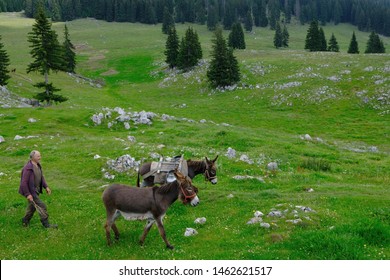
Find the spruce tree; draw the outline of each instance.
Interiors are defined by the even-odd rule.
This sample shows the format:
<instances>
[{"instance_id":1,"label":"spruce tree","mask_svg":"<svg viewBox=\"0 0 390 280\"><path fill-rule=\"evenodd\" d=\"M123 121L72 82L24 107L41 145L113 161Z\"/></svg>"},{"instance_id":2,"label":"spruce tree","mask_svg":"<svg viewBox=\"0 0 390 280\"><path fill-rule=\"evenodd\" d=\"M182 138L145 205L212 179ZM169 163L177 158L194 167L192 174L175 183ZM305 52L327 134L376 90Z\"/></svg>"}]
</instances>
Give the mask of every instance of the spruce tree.
<instances>
[{"instance_id":1,"label":"spruce tree","mask_svg":"<svg viewBox=\"0 0 390 280\"><path fill-rule=\"evenodd\" d=\"M173 68L177 66L178 55L179 51L179 39L174 25L172 26L171 26L168 33L168 37L166 43L166 48L165 52L166 58L166 63L170 66L168 67Z\"/></svg>"},{"instance_id":2,"label":"spruce tree","mask_svg":"<svg viewBox=\"0 0 390 280\"><path fill-rule=\"evenodd\" d=\"M46 101L49 106L53 102L63 102L67 100L67 98L53 93L59 90L53 86L51 82L49 84L48 77L51 70L55 72L64 70L63 54L62 49L58 41L56 32L51 29L51 24L46 17L43 7L40 5L38 9L32 29L32 31L28 33L28 41L30 44L31 49L30 53L34 61L29 64L27 68L27 73L34 72L38 72L44 76L44 82L33 85L39 88L44 88L43 92L39 93L34 97L41 101Z\"/></svg>"},{"instance_id":3,"label":"spruce tree","mask_svg":"<svg viewBox=\"0 0 390 280\"><path fill-rule=\"evenodd\" d=\"M225 40L223 37L221 28L217 28L214 34L213 42L212 51L211 55L212 57L207 75L209 82L212 87L224 87L232 85L236 83L240 80L240 75L239 70L238 63L236 59L233 54L233 50L228 48Z\"/></svg>"},{"instance_id":4,"label":"spruce tree","mask_svg":"<svg viewBox=\"0 0 390 280\"><path fill-rule=\"evenodd\" d=\"M174 20L172 15L169 11L168 7L165 7L164 9L163 18L162 27L162 31L164 34L168 34L172 25L174 25Z\"/></svg>"},{"instance_id":5,"label":"spruce tree","mask_svg":"<svg viewBox=\"0 0 390 280\"><path fill-rule=\"evenodd\" d=\"M335 36L333 32L329 41L328 51L333 52L339 52L339 46Z\"/></svg>"},{"instance_id":6,"label":"spruce tree","mask_svg":"<svg viewBox=\"0 0 390 280\"><path fill-rule=\"evenodd\" d=\"M309 50L310 51L319 51L320 49L320 37L318 25L318 21L314 20L313 20L310 25L308 29L306 38L305 43L305 49Z\"/></svg>"},{"instance_id":7,"label":"spruce tree","mask_svg":"<svg viewBox=\"0 0 390 280\"><path fill-rule=\"evenodd\" d=\"M327 43L324 31L322 27L320 27L319 30L319 51L327 51L328 47L327 49Z\"/></svg>"},{"instance_id":8,"label":"spruce tree","mask_svg":"<svg viewBox=\"0 0 390 280\"><path fill-rule=\"evenodd\" d=\"M279 21L278 23L277 21L275 28L274 40L273 40L275 48L281 48L283 45L283 36Z\"/></svg>"},{"instance_id":9,"label":"spruce tree","mask_svg":"<svg viewBox=\"0 0 390 280\"><path fill-rule=\"evenodd\" d=\"M75 48L70 39L68 28L66 24L65 23L64 31L63 56L64 66L63 64L64 71L71 73L75 73L76 63L76 59Z\"/></svg>"},{"instance_id":10,"label":"spruce tree","mask_svg":"<svg viewBox=\"0 0 390 280\"><path fill-rule=\"evenodd\" d=\"M288 47L289 45L289 33L285 24L282 32L282 46L284 47Z\"/></svg>"},{"instance_id":11,"label":"spruce tree","mask_svg":"<svg viewBox=\"0 0 390 280\"><path fill-rule=\"evenodd\" d=\"M208 10L207 19L207 26L208 30L215 30L216 27L218 22L218 17L217 12L214 6L209 6Z\"/></svg>"},{"instance_id":12,"label":"spruce tree","mask_svg":"<svg viewBox=\"0 0 390 280\"><path fill-rule=\"evenodd\" d=\"M4 49L4 46L1 40L2 40L1 34L0 36L0 86L4 86L8 84L8 80L10 79L8 67L10 64L10 62L9 57L7 53Z\"/></svg>"},{"instance_id":13,"label":"spruce tree","mask_svg":"<svg viewBox=\"0 0 390 280\"><path fill-rule=\"evenodd\" d=\"M358 43L356 39L355 33L354 31L350 42L350 44L348 49L348 53L353 54L359 54L359 52Z\"/></svg>"},{"instance_id":14,"label":"spruce tree","mask_svg":"<svg viewBox=\"0 0 390 280\"><path fill-rule=\"evenodd\" d=\"M383 42L380 39L379 35L372 31L367 42L367 46L365 52L366 53L385 53L385 50Z\"/></svg>"},{"instance_id":15,"label":"spruce tree","mask_svg":"<svg viewBox=\"0 0 390 280\"><path fill-rule=\"evenodd\" d=\"M245 49L246 47L243 29L241 24L240 22L236 22L232 25L232 29L228 37L228 46L234 49Z\"/></svg>"},{"instance_id":16,"label":"spruce tree","mask_svg":"<svg viewBox=\"0 0 390 280\"><path fill-rule=\"evenodd\" d=\"M177 65L181 70L187 70L195 66L202 57L202 51L198 36L196 32L190 26L186 31L184 38L182 38L179 49Z\"/></svg>"},{"instance_id":17,"label":"spruce tree","mask_svg":"<svg viewBox=\"0 0 390 280\"><path fill-rule=\"evenodd\" d=\"M245 29L246 31L251 32L253 28L254 22L252 14L252 11L249 9L245 18Z\"/></svg>"}]
</instances>

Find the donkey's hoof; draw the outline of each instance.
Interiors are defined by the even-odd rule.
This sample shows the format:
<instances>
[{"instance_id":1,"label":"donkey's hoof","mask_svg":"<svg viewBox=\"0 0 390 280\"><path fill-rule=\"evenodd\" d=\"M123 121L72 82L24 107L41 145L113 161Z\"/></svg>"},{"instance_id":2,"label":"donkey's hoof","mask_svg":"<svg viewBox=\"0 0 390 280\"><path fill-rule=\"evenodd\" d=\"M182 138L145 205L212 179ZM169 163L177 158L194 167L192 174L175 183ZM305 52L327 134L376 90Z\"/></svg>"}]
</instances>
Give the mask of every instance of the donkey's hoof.
<instances>
[{"instance_id":1,"label":"donkey's hoof","mask_svg":"<svg viewBox=\"0 0 390 280\"><path fill-rule=\"evenodd\" d=\"M167 244L167 248L173 250L174 248L175 247L169 244L168 246Z\"/></svg>"}]
</instances>

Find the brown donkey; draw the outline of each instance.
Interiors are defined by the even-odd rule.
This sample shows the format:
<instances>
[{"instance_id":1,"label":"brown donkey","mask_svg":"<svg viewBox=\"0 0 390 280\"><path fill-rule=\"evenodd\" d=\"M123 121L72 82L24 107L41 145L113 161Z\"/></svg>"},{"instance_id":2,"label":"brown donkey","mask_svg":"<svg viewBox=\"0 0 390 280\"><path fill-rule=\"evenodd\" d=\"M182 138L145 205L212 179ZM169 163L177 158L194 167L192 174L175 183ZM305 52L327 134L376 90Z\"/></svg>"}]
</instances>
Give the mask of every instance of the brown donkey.
<instances>
[{"instance_id":1,"label":"brown donkey","mask_svg":"<svg viewBox=\"0 0 390 280\"><path fill-rule=\"evenodd\" d=\"M197 195L198 189L192 183L191 179L185 176L178 171L175 171L174 174L177 180L170 183L165 184L160 187L144 188L131 187L118 184L113 184L105 190L102 197L107 213L107 219L105 225L107 244L111 245L110 229L112 228L115 234L115 239L119 239L119 231L114 221L121 215L127 220L148 220L140 240L140 244L143 245L145 239L153 224L156 223L160 234L169 249L174 248L167 240L162 220L171 204L179 198L185 205L189 203L193 206L199 205L199 199Z\"/></svg>"},{"instance_id":2,"label":"brown donkey","mask_svg":"<svg viewBox=\"0 0 390 280\"><path fill-rule=\"evenodd\" d=\"M199 174L203 174L206 180L213 184L217 184L217 166L216 162L218 158L218 154L215 159L211 160L206 157L205 156L205 160L187 160L188 172L188 176L192 179ZM149 176L146 178L144 178L140 186L140 175L143 176L151 171L151 162L145 162L139 169L137 181L137 187L154 186L154 176Z\"/></svg>"}]
</instances>

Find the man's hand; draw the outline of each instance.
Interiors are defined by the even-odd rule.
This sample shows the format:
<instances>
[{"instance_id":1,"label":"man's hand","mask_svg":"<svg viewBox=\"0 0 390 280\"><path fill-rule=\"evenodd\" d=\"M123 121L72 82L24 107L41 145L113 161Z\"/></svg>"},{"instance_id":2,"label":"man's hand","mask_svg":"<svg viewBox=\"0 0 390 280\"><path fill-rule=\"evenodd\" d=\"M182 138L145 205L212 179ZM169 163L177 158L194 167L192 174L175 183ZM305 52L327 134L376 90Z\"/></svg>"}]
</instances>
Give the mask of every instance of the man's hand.
<instances>
[{"instance_id":1,"label":"man's hand","mask_svg":"<svg viewBox=\"0 0 390 280\"><path fill-rule=\"evenodd\" d=\"M33 200L33 196L32 195L28 195L27 197L27 201L28 200L32 202Z\"/></svg>"},{"instance_id":2,"label":"man's hand","mask_svg":"<svg viewBox=\"0 0 390 280\"><path fill-rule=\"evenodd\" d=\"M46 189L47 194L50 195L51 195L51 190L48 186Z\"/></svg>"}]
</instances>

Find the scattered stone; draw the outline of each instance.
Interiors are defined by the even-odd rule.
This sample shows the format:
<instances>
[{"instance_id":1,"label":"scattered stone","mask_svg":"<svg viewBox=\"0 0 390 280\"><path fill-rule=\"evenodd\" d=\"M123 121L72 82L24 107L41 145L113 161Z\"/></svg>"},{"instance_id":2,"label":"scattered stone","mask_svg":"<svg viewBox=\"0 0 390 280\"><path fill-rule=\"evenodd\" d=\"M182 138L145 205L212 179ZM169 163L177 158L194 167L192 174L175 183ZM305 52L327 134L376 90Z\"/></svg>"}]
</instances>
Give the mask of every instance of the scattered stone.
<instances>
[{"instance_id":1,"label":"scattered stone","mask_svg":"<svg viewBox=\"0 0 390 280\"><path fill-rule=\"evenodd\" d=\"M249 164L253 164L254 162L254 161L250 159L247 155L244 154L240 156L240 160L245 162Z\"/></svg>"},{"instance_id":2,"label":"scattered stone","mask_svg":"<svg viewBox=\"0 0 390 280\"><path fill-rule=\"evenodd\" d=\"M315 211L308 207L302 206L296 206L296 208L297 208L304 212L315 212Z\"/></svg>"},{"instance_id":3,"label":"scattered stone","mask_svg":"<svg viewBox=\"0 0 390 280\"><path fill-rule=\"evenodd\" d=\"M117 172L121 173L129 171L131 169L135 169L139 167L140 162L135 160L134 158L127 154L117 158L116 160L108 160L107 163L108 167L111 169L116 171Z\"/></svg>"},{"instance_id":4,"label":"scattered stone","mask_svg":"<svg viewBox=\"0 0 390 280\"><path fill-rule=\"evenodd\" d=\"M271 217L282 217L283 215L281 211L277 210L272 210L274 211L268 212L270 213L266 216Z\"/></svg>"},{"instance_id":5,"label":"scattered stone","mask_svg":"<svg viewBox=\"0 0 390 280\"><path fill-rule=\"evenodd\" d=\"M252 224L261 223L263 221L261 217L254 217L250 219L247 223L248 224Z\"/></svg>"},{"instance_id":6,"label":"scattered stone","mask_svg":"<svg viewBox=\"0 0 390 280\"><path fill-rule=\"evenodd\" d=\"M128 122L124 122L124 126L126 130L129 130L130 128L130 124Z\"/></svg>"},{"instance_id":7,"label":"scattered stone","mask_svg":"<svg viewBox=\"0 0 390 280\"><path fill-rule=\"evenodd\" d=\"M285 221L289 223L296 224L303 222L302 221L299 217L298 219L291 220L287 220Z\"/></svg>"},{"instance_id":8,"label":"scattered stone","mask_svg":"<svg viewBox=\"0 0 390 280\"><path fill-rule=\"evenodd\" d=\"M14 138L14 140L20 140L25 138L19 135L16 135Z\"/></svg>"},{"instance_id":9,"label":"scattered stone","mask_svg":"<svg viewBox=\"0 0 390 280\"><path fill-rule=\"evenodd\" d=\"M308 192L314 192L314 189L312 188L306 188L305 191Z\"/></svg>"},{"instance_id":10,"label":"scattered stone","mask_svg":"<svg viewBox=\"0 0 390 280\"><path fill-rule=\"evenodd\" d=\"M137 142L136 141L136 138L133 136L127 136L128 141L129 141L133 143Z\"/></svg>"},{"instance_id":11,"label":"scattered stone","mask_svg":"<svg viewBox=\"0 0 390 280\"><path fill-rule=\"evenodd\" d=\"M29 123L33 123L37 122L37 120L33 118L29 118L28 121Z\"/></svg>"},{"instance_id":12,"label":"scattered stone","mask_svg":"<svg viewBox=\"0 0 390 280\"><path fill-rule=\"evenodd\" d=\"M5 140L3 136L0 136L0 143L6 142L5 141Z\"/></svg>"},{"instance_id":13,"label":"scattered stone","mask_svg":"<svg viewBox=\"0 0 390 280\"><path fill-rule=\"evenodd\" d=\"M200 217L202 218L198 218L193 222L196 224L204 224L206 222L206 218L204 217Z\"/></svg>"},{"instance_id":14,"label":"scattered stone","mask_svg":"<svg viewBox=\"0 0 390 280\"><path fill-rule=\"evenodd\" d=\"M184 236L189 237L187 236L192 236L198 234L198 233L195 229L191 228L186 228L186 230L184 234Z\"/></svg>"},{"instance_id":15,"label":"scattered stone","mask_svg":"<svg viewBox=\"0 0 390 280\"><path fill-rule=\"evenodd\" d=\"M165 145L164 144L160 144L156 147L159 149L161 149L165 148Z\"/></svg>"},{"instance_id":16,"label":"scattered stone","mask_svg":"<svg viewBox=\"0 0 390 280\"><path fill-rule=\"evenodd\" d=\"M264 223L266 222L262 223L264 222L260 223L260 227L267 228L267 229L270 228L270 224L268 223Z\"/></svg>"},{"instance_id":17,"label":"scattered stone","mask_svg":"<svg viewBox=\"0 0 390 280\"><path fill-rule=\"evenodd\" d=\"M254 216L257 217L261 217L265 215L260 211L255 211Z\"/></svg>"},{"instance_id":18,"label":"scattered stone","mask_svg":"<svg viewBox=\"0 0 390 280\"><path fill-rule=\"evenodd\" d=\"M115 175L111 175L109 172L105 172L104 174L104 178L111 180L113 180L115 177Z\"/></svg>"},{"instance_id":19,"label":"scattered stone","mask_svg":"<svg viewBox=\"0 0 390 280\"><path fill-rule=\"evenodd\" d=\"M236 157L236 151L230 147L229 147L227 151L226 156L231 159Z\"/></svg>"},{"instance_id":20,"label":"scattered stone","mask_svg":"<svg viewBox=\"0 0 390 280\"><path fill-rule=\"evenodd\" d=\"M230 199L234 197L234 195L232 194L230 194L226 197Z\"/></svg>"},{"instance_id":21,"label":"scattered stone","mask_svg":"<svg viewBox=\"0 0 390 280\"><path fill-rule=\"evenodd\" d=\"M312 137L308 134L305 134L304 136L304 140L308 141L312 141Z\"/></svg>"},{"instance_id":22,"label":"scattered stone","mask_svg":"<svg viewBox=\"0 0 390 280\"><path fill-rule=\"evenodd\" d=\"M94 156L94 158L95 160L101 158L101 156L97 154Z\"/></svg>"},{"instance_id":23,"label":"scattered stone","mask_svg":"<svg viewBox=\"0 0 390 280\"><path fill-rule=\"evenodd\" d=\"M278 169L278 164L275 162L271 162L267 164L267 169L271 171L277 171Z\"/></svg>"}]
</instances>

